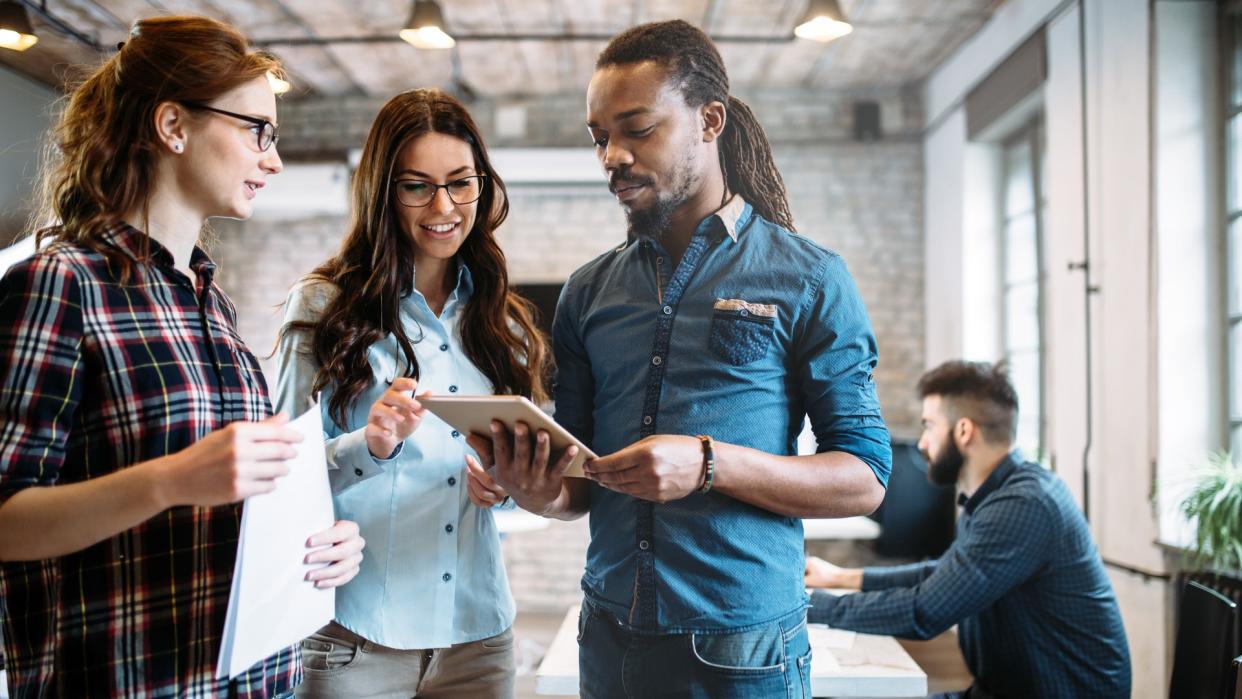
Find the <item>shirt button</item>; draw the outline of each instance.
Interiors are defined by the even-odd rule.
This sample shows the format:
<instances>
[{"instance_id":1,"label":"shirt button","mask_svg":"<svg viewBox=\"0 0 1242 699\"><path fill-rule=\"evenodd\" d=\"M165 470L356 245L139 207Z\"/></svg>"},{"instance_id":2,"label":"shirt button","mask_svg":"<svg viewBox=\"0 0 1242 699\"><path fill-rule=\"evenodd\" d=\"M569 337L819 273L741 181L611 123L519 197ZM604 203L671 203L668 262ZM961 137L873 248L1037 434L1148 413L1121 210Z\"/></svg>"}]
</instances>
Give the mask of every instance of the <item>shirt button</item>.
<instances>
[{"instance_id":1,"label":"shirt button","mask_svg":"<svg viewBox=\"0 0 1242 699\"><path fill-rule=\"evenodd\" d=\"M453 430L451 434L452 438L456 438L460 437L460 433L458 432L459 431Z\"/></svg>"},{"instance_id":2,"label":"shirt button","mask_svg":"<svg viewBox=\"0 0 1242 699\"><path fill-rule=\"evenodd\" d=\"M450 393L455 393L458 391L458 387L456 385L452 385L448 388Z\"/></svg>"},{"instance_id":3,"label":"shirt button","mask_svg":"<svg viewBox=\"0 0 1242 699\"><path fill-rule=\"evenodd\" d=\"M653 421L652 416L648 415L642 418L642 422L644 425L648 425L652 424Z\"/></svg>"},{"instance_id":4,"label":"shirt button","mask_svg":"<svg viewBox=\"0 0 1242 699\"><path fill-rule=\"evenodd\" d=\"M656 260L657 264L662 264L663 262L663 258L661 257L657 257Z\"/></svg>"},{"instance_id":5,"label":"shirt button","mask_svg":"<svg viewBox=\"0 0 1242 699\"><path fill-rule=\"evenodd\" d=\"M443 351L448 351L449 347L449 345L445 343L440 345L440 350Z\"/></svg>"},{"instance_id":6,"label":"shirt button","mask_svg":"<svg viewBox=\"0 0 1242 699\"><path fill-rule=\"evenodd\" d=\"M447 481L449 486L455 486L457 481L458 480L454 477L449 477Z\"/></svg>"},{"instance_id":7,"label":"shirt button","mask_svg":"<svg viewBox=\"0 0 1242 699\"><path fill-rule=\"evenodd\" d=\"M354 472L355 472L356 476L362 477L364 473L362 469L360 468L355 468Z\"/></svg>"},{"instance_id":8,"label":"shirt button","mask_svg":"<svg viewBox=\"0 0 1242 699\"><path fill-rule=\"evenodd\" d=\"M445 572L442 577L442 580L447 583L448 582L452 579L452 574Z\"/></svg>"},{"instance_id":9,"label":"shirt button","mask_svg":"<svg viewBox=\"0 0 1242 699\"><path fill-rule=\"evenodd\" d=\"M651 546L647 540L641 540L639 543L639 548L644 551L648 550Z\"/></svg>"},{"instance_id":10,"label":"shirt button","mask_svg":"<svg viewBox=\"0 0 1242 699\"><path fill-rule=\"evenodd\" d=\"M663 314L667 315L671 315L672 311L672 310L671 306L665 305L662 309Z\"/></svg>"},{"instance_id":11,"label":"shirt button","mask_svg":"<svg viewBox=\"0 0 1242 699\"><path fill-rule=\"evenodd\" d=\"M655 366L660 366L662 363L662 359L660 356L656 356L652 358L652 364Z\"/></svg>"},{"instance_id":12,"label":"shirt button","mask_svg":"<svg viewBox=\"0 0 1242 699\"><path fill-rule=\"evenodd\" d=\"M445 528L445 532L452 533L454 529L454 528L452 524L447 524Z\"/></svg>"}]
</instances>

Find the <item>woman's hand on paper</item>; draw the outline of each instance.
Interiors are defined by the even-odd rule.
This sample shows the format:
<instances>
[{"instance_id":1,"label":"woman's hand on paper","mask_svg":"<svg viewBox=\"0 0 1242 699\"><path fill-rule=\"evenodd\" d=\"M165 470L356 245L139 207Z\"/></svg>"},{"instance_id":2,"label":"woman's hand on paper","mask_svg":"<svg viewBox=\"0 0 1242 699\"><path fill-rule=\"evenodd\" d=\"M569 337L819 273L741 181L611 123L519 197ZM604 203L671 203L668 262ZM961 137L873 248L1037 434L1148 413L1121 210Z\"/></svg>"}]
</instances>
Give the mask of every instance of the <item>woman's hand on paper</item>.
<instances>
[{"instance_id":1,"label":"woman's hand on paper","mask_svg":"<svg viewBox=\"0 0 1242 699\"><path fill-rule=\"evenodd\" d=\"M160 478L158 497L165 507L180 505L212 506L240 501L252 495L270 492L276 488L276 480L289 472L286 461L296 455L294 444L302 440L301 433L288 426L289 418L282 413L256 423L238 421L210 433L189 447L159 462L166 471Z\"/></svg>"},{"instance_id":2,"label":"woman's hand on paper","mask_svg":"<svg viewBox=\"0 0 1242 699\"><path fill-rule=\"evenodd\" d=\"M305 562L309 564L322 563L327 564L306 574L306 580L310 581L318 588L338 587L347 583L358 574L365 542L360 534L358 525L354 522L346 520L339 520L332 527L314 535L307 540L307 548L318 548L305 556Z\"/></svg>"}]
</instances>

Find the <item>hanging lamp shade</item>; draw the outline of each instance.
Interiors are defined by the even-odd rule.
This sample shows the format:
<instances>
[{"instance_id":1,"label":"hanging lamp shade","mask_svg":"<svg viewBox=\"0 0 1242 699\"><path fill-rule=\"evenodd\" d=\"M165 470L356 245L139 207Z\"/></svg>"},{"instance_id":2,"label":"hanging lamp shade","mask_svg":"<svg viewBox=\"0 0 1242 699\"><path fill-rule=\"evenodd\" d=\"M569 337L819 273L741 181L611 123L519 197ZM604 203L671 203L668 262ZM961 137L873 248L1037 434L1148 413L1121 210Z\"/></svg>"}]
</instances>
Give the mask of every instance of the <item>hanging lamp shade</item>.
<instances>
[{"instance_id":1,"label":"hanging lamp shade","mask_svg":"<svg viewBox=\"0 0 1242 699\"><path fill-rule=\"evenodd\" d=\"M795 28L794 33L798 37L827 43L848 34L853 31L853 27L850 23L841 9L838 0L811 0L807 11L800 22Z\"/></svg>"},{"instance_id":2,"label":"hanging lamp shade","mask_svg":"<svg viewBox=\"0 0 1242 699\"><path fill-rule=\"evenodd\" d=\"M37 43L38 38L35 34L24 6L16 2L5 1L0 3L0 47L16 51L24 51Z\"/></svg>"},{"instance_id":3,"label":"hanging lamp shade","mask_svg":"<svg viewBox=\"0 0 1242 699\"><path fill-rule=\"evenodd\" d=\"M443 49L452 48L455 44L453 37L446 32L442 10L436 0L414 0L410 17L404 28L399 33L400 38L418 49Z\"/></svg>"}]
</instances>

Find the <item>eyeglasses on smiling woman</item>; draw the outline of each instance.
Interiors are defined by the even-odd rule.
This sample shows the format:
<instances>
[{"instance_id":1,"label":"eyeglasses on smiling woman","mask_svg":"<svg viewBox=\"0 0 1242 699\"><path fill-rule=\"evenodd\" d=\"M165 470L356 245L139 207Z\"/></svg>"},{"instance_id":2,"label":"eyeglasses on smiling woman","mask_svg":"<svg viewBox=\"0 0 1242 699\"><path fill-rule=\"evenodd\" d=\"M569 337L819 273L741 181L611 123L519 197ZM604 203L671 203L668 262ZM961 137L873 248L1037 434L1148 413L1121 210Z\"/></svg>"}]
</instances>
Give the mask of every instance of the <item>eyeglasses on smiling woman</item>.
<instances>
[{"instance_id":1,"label":"eyeglasses on smiling woman","mask_svg":"<svg viewBox=\"0 0 1242 699\"><path fill-rule=\"evenodd\" d=\"M398 201L405 206L415 208L424 207L430 205L440 189L444 188L452 202L459 205L469 204L478 200L481 196L485 175L472 175L455 179L445 184L438 184L421 180L405 178L393 179Z\"/></svg>"}]
</instances>

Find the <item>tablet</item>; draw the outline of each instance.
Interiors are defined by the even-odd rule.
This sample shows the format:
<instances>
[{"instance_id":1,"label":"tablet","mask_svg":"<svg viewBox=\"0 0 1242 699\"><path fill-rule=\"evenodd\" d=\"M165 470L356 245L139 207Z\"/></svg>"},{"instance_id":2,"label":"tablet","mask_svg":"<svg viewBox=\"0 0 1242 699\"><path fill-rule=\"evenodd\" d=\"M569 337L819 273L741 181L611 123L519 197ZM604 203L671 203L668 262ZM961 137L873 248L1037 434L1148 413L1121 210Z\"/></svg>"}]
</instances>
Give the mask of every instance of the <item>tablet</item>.
<instances>
[{"instance_id":1,"label":"tablet","mask_svg":"<svg viewBox=\"0 0 1242 699\"><path fill-rule=\"evenodd\" d=\"M453 396L432 395L418 399L422 406L463 434L475 433L489 436L491 420L499 420L511 431L517 421L525 422L532 430L544 429L549 435L553 458L570 445L578 446L579 452L565 473L566 476L585 477L581 466L587 458L596 458L594 453L526 397L513 395Z\"/></svg>"}]
</instances>

